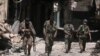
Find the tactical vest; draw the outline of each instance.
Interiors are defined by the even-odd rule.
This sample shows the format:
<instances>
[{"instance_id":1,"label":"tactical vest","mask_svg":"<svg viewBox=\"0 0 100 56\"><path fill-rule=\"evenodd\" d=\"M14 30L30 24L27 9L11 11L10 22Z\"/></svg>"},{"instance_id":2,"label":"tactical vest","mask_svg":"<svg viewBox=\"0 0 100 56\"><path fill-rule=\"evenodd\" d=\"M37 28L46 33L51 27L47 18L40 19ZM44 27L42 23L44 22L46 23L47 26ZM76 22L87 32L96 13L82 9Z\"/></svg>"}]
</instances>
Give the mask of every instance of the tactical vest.
<instances>
[{"instance_id":1,"label":"tactical vest","mask_svg":"<svg viewBox=\"0 0 100 56\"><path fill-rule=\"evenodd\" d=\"M51 25L47 25L47 28L46 26L47 33L52 33L53 31L53 26Z\"/></svg>"},{"instance_id":2,"label":"tactical vest","mask_svg":"<svg viewBox=\"0 0 100 56\"><path fill-rule=\"evenodd\" d=\"M79 32L83 34L87 34L86 33L88 30L87 26L82 26Z\"/></svg>"},{"instance_id":3,"label":"tactical vest","mask_svg":"<svg viewBox=\"0 0 100 56\"><path fill-rule=\"evenodd\" d=\"M80 36L82 34L84 34L84 27L82 26L79 31Z\"/></svg>"},{"instance_id":4,"label":"tactical vest","mask_svg":"<svg viewBox=\"0 0 100 56\"><path fill-rule=\"evenodd\" d=\"M79 36L82 37L86 37L87 35L87 33L86 33L88 29L87 26L83 26L83 24L81 28L79 31Z\"/></svg>"},{"instance_id":5,"label":"tactical vest","mask_svg":"<svg viewBox=\"0 0 100 56\"><path fill-rule=\"evenodd\" d=\"M72 32L72 28L70 24L69 23L66 27L68 28L66 29L68 33L71 33Z\"/></svg>"}]
</instances>

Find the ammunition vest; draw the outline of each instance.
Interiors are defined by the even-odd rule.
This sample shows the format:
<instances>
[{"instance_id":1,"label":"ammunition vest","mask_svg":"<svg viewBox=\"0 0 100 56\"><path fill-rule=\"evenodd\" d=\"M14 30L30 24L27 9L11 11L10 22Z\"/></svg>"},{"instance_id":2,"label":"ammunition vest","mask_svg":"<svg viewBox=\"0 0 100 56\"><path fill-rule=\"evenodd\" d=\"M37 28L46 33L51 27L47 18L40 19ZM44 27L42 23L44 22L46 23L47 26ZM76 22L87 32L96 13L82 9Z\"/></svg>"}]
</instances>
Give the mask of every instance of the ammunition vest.
<instances>
[{"instance_id":1,"label":"ammunition vest","mask_svg":"<svg viewBox=\"0 0 100 56\"><path fill-rule=\"evenodd\" d=\"M47 31L47 33L53 33L54 31L54 27L51 25L47 25L47 29L46 27Z\"/></svg>"},{"instance_id":2,"label":"ammunition vest","mask_svg":"<svg viewBox=\"0 0 100 56\"><path fill-rule=\"evenodd\" d=\"M72 33L72 28L70 24L65 27L68 27L64 30L67 30L68 33Z\"/></svg>"},{"instance_id":3,"label":"ammunition vest","mask_svg":"<svg viewBox=\"0 0 100 56\"><path fill-rule=\"evenodd\" d=\"M87 26L83 26L83 24L81 28L79 31L79 37L86 37L88 33L87 34L88 29Z\"/></svg>"}]
</instances>

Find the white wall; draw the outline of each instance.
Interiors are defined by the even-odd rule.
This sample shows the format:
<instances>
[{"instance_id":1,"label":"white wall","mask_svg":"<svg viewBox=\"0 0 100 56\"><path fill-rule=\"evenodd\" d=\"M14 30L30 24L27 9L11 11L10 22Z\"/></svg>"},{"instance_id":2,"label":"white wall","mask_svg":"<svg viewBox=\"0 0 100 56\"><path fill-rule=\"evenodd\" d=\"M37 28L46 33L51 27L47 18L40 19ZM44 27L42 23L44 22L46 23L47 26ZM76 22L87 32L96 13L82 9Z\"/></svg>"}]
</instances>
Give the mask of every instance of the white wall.
<instances>
[{"instance_id":1,"label":"white wall","mask_svg":"<svg viewBox=\"0 0 100 56\"><path fill-rule=\"evenodd\" d=\"M4 19L7 19L7 14L8 4L8 0L0 0L0 22L4 21Z\"/></svg>"}]
</instances>

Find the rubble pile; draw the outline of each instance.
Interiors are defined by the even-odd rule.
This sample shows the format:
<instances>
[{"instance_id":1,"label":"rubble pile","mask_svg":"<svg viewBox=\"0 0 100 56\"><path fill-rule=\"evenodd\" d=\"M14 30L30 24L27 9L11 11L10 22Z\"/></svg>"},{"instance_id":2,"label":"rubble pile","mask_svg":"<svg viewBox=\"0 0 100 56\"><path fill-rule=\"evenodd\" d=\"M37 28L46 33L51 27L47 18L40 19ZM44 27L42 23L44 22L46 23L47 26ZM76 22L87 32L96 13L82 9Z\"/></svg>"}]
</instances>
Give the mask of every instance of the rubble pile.
<instances>
[{"instance_id":1,"label":"rubble pile","mask_svg":"<svg viewBox=\"0 0 100 56\"><path fill-rule=\"evenodd\" d=\"M7 34L5 34L2 38L1 36L0 43L0 50L10 49L12 47L13 48L19 46L20 46L22 41L21 42L21 37L16 34L15 35L13 34L14 35L10 34L12 36L8 37ZM4 36L5 36L5 37L4 38ZM11 38L10 39L10 37L11 37Z\"/></svg>"},{"instance_id":2,"label":"rubble pile","mask_svg":"<svg viewBox=\"0 0 100 56\"><path fill-rule=\"evenodd\" d=\"M1 37L0 42L0 50L10 49L11 48L11 44L10 39Z\"/></svg>"},{"instance_id":3,"label":"rubble pile","mask_svg":"<svg viewBox=\"0 0 100 56\"><path fill-rule=\"evenodd\" d=\"M16 52L18 51L16 50L21 51L17 49L20 49L22 47L22 43L21 36L17 35L14 35L16 36L11 39L12 46L12 50L11 48L12 52Z\"/></svg>"}]
</instances>

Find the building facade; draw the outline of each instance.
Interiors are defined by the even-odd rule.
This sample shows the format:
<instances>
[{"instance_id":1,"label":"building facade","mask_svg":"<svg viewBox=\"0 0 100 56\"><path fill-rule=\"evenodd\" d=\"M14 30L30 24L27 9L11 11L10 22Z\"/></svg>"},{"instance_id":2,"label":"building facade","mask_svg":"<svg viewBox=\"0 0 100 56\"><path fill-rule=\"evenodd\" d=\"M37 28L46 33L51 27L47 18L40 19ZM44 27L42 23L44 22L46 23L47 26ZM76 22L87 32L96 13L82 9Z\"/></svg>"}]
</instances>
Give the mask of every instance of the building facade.
<instances>
[{"instance_id":1,"label":"building facade","mask_svg":"<svg viewBox=\"0 0 100 56\"><path fill-rule=\"evenodd\" d=\"M24 4L26 4L26 2L29 2L30 5L26 5L29 7L28 16L32 22L38 35L38 36L43 35L43 25L46 19L47 21L49 18L50 17L54 18L54 20L55 20L57 24L57 28L60 30L64 30L63 29L64 24L68 22L69 21L71 21L72 24L74 24L76 30L78 27L80 23L81 25L81 23L83 19L87 19L89 21L89 25L91 29L96 29L100 29L100 27L97 28L93 27L95 26L91 24L95 24L98 25L100 24L95 22L99 21L95 18L100 18L96 16L99 16L99 11L100 13L99 7L100 3L99 3L100 1L98 0L27 0L29 1L25 0L21 0L23 1L17 4L17 9L16 7L16 3L13 2L13 0L6 0L7 1L5 2L9 1L7 6L7 3L4 4L6 4L5 11L1 13L5 13L7 15L5 15L8 20L12 22L14 21L15 18L16 20L16 16L18 20L19 17L20 20L25 19L25 11L23 11L23 8L22 10ZM17 17L16 15L15 17L16 12L16 8L17 10ZM1 15L3 15L2 19L4 16L4 14ZM1 0L1 1L5 1L5 0ZM0 9L1 11L4 9ZM25 5L24 7L26 7ZM3 6L4 8L4 5ZM10 13L7 13L8 12Z\"/></svg>"}]
</instances>

